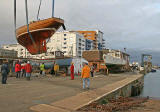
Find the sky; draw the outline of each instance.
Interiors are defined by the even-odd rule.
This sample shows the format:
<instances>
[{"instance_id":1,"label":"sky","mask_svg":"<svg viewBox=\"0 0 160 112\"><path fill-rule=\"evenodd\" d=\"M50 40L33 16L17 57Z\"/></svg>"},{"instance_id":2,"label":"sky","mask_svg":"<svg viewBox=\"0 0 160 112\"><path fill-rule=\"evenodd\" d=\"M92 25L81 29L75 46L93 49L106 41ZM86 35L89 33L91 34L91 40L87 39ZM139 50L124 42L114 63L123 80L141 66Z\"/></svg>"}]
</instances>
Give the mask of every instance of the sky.
<instances>
[{"instance_id":1,"label":"sky","mask_svg":"<svg viewBox=\"0 0 160 112\"><path fill-rule=\"evenodd\" d=\"M64 19L67 30L94 30L98 29L104 32L104 37L106 41L106 47L116 49L121 49L125 48L129 49L146 50L150 50L159 52L160 50L160 9L160 0L55 0L55 16ZM14 36L14 25L13 20L14 22L13 15L13 0L0 0L0 39L1 37L0 45L5 44L15 43L17 42ZM24 0L17 0L17 28L25 24L25 9ZM51 17L52 4L52 0L42 0L42 5L40 13L40 19L44 19L50 17ZM37 13L39 2L41 0L28 0L29 16L29 20L36 20Z\"/></svg>"}]
</instances>

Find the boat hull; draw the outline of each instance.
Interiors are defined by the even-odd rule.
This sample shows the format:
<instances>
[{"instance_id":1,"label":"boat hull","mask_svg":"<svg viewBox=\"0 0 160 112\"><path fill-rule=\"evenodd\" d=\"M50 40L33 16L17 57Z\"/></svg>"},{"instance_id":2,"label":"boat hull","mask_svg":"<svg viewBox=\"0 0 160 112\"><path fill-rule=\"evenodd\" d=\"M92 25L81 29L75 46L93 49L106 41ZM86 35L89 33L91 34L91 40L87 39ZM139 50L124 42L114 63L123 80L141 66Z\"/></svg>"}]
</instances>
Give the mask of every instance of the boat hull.
<instances>
[{"instance_id":1,"label":"boat hull","mask_svg":"<svg viewBox=\"0 0 160 112\"><path fill-rule=\"evenodd\" d=\"M50 38L63 24L64 26L64 20L57 18L51 18L47 19L34 22L29 24L29 31L32 36L32 39L27 30L27 25L21 27L16 30L16 36L18 43L25 47L31 54L38 54L45 53L47 51L46 46L46 39Z\"/></svg>"}]
</instances>

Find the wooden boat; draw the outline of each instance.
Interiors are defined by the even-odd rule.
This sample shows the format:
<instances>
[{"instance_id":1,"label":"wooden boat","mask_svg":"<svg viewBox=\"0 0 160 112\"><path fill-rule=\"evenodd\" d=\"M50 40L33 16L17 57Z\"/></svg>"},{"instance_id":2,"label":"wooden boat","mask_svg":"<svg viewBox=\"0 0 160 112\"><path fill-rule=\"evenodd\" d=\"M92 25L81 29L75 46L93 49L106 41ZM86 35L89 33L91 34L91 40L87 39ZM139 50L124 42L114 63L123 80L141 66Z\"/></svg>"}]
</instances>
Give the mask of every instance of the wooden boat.
<instances>
[{"instance_id":1,"label":"wooden boat","mask_svg":"<svg viewBox=\"0 0 160 112\"><path fill-rule=\"evenodd\" d=\"M16 30L16 36L18 43L25 47L30 53L34 55L35 54L45 53L47 51L46 46L46 39L50 38L62 25L64 29L64 20L61 20L63 19L52 17L54 18L51 18L47 19L34 22L33 22L29 24L29 31L32 36L30 36L27 30L27 25L21 27L17 29Z\"/></svg>"}]
</instances>

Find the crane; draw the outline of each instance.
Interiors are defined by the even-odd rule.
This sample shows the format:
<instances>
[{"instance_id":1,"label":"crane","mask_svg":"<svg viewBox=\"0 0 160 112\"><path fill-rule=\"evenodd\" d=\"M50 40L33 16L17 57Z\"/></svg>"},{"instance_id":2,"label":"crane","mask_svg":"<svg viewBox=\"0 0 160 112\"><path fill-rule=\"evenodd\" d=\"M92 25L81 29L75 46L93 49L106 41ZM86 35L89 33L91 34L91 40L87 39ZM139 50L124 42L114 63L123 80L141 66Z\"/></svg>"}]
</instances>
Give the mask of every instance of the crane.
<instances>
[{"instance_id":1,"label":"crane","mask_svg":"<svg viewBox=\"0 0 160 112\"><path fill-rule=\"evenodd\" d=\"M151 62L152 56L153 55L147 54L142 54L141 59L141 66L144 67L144 58L147 57L148 58L148 62Z\"/></svg>"}]
</instances>

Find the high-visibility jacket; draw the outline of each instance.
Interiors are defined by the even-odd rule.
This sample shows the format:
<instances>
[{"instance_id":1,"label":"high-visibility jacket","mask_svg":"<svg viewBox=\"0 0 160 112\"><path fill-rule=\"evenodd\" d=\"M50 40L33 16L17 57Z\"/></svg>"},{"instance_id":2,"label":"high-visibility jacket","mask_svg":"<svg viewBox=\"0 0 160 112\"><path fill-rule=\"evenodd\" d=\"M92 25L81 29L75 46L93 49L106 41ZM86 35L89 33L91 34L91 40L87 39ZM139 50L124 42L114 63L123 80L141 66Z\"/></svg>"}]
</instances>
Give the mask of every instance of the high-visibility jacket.
<instances>
[{"instance_id":1,"label":"high-visibility jacket","mask_svg":"<svg viewBox=\"0 0 160 112\"><path fill-rule=\"evenodd\" d=\"M16 64L15 67L15 72L21 71L21 65L20 64Z\"/></svg>"},{"instance_id":2,"label":"high-visibility jacket","mask_svg":"<svg viewBox=\"0 0 160 112\"><path fill-rule=\"evenodd\" d=\"M30 64L26 64L25 67L26 74L27 73L31 73L32 71L32 66Z\"/></svg>"},{"instance_id":3,"label":"high-visibility jacket","mask_svg":"<svg viewBox=\"0 0 160 112\"><path fill-rule=\"evenodd\" d=\"M59 71L59 65L55 64L54 67L54 71Z\"/></svg>"},{"instance_id":4,"label":"high-visibility jacket","mask_svg":"<svg viewBox=\"0 0 160 112\"><path fill-rule=\"evenodd\" d=\"M25 69L25 68L24 64L22 67L21 65L21 69Z\"/></svg>"},{"instance_id":5,"label":"high-visibility jacket","mask_svg":"<svg viewBox=\"0 0 160 112\"><path fill-rule=\"evenodd\" d=\"M40 70L43 71L45 70L45 65L43 64L40 65Z\"/></svg>"},{"instance_id":6,"label":"high-visibility jacket","mask_svg":"<svg viewBox=\"0 0 160 112\"><path fill-rule=\"evenodd\" d=\"M25 65L27 64L24 63L22 64L21 65L21 70L24 70L25 69Z\"/></svg>"},{"instance_id":7,"label":"high-visibility jacket","mask_svg":"<svg viewBox=\"0 0 160 112\"><path fill-rule=\"evenodd\" d=\"M84 78L89 78L90 76L90 67L87 65L85 65L82 69L81 77Z\"/></svg>"}]
</instances>

